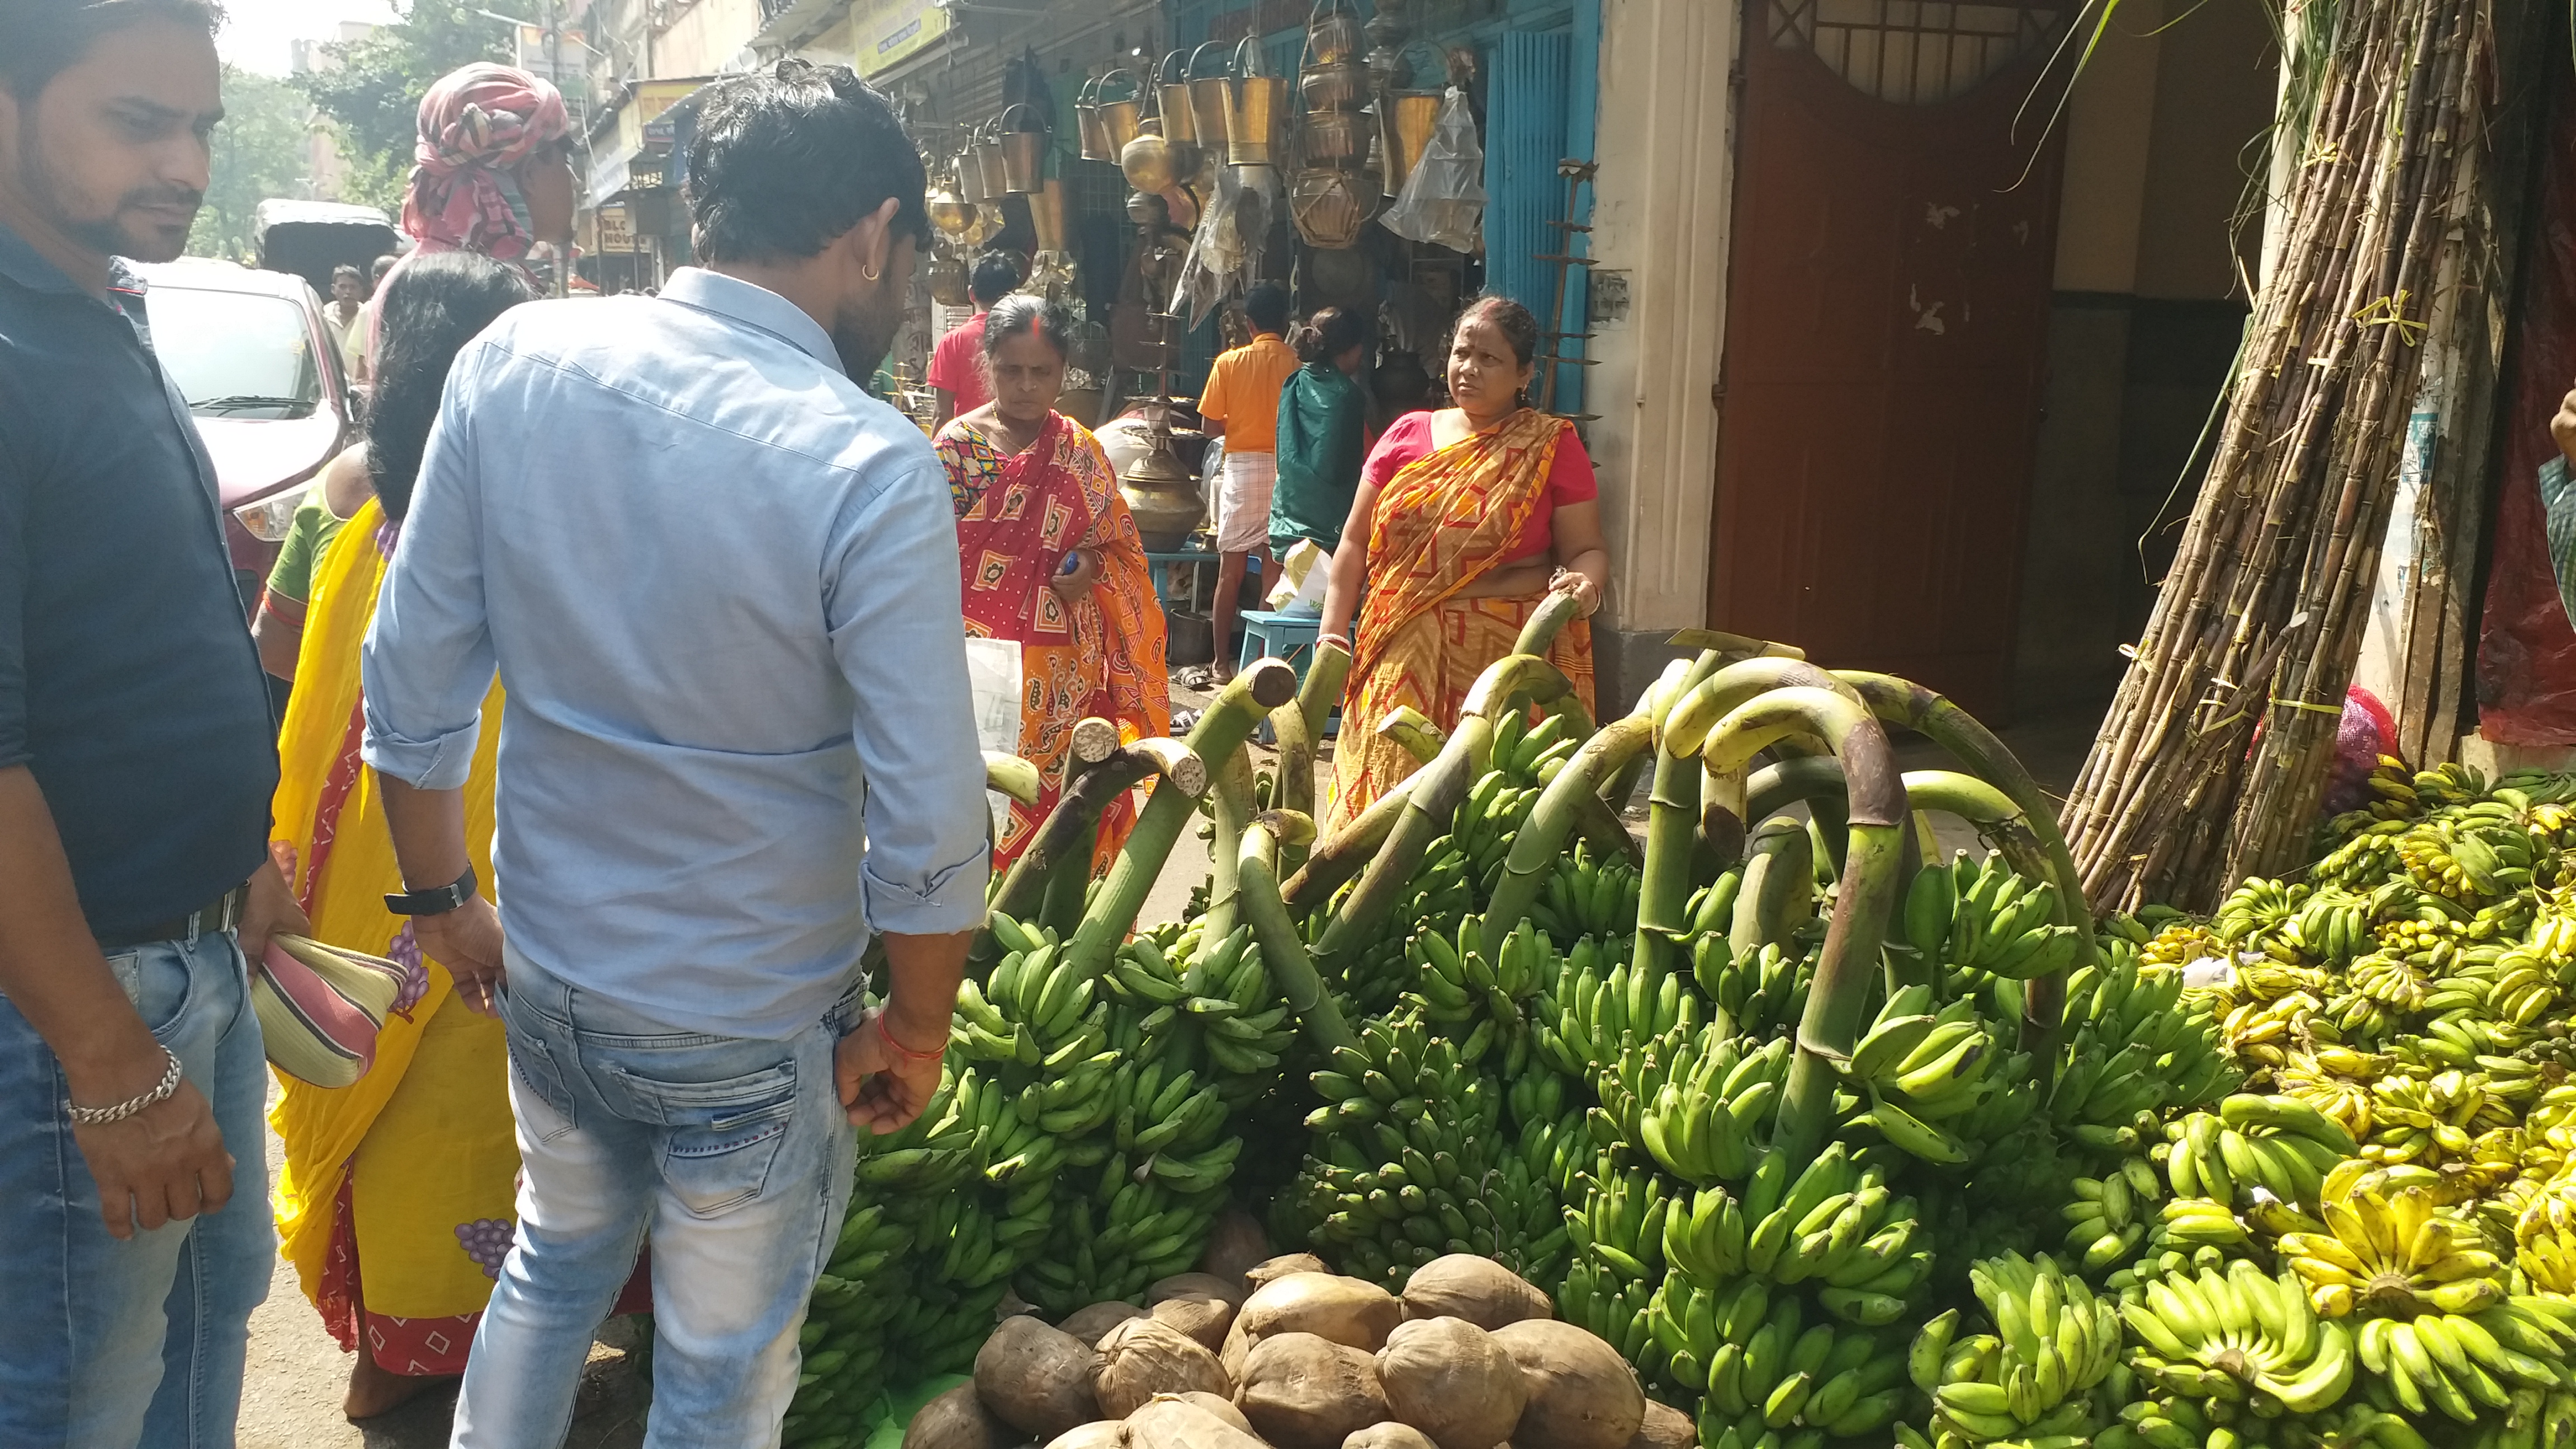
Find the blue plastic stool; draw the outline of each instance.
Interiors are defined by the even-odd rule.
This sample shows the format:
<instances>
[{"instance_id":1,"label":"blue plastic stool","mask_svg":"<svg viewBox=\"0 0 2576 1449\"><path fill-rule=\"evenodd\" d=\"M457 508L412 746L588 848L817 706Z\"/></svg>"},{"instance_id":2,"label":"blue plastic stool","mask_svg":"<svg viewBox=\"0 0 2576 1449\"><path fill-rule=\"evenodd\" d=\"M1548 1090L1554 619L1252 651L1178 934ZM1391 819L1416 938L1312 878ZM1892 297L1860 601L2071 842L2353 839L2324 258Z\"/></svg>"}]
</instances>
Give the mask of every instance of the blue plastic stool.
<instances>
[{"instance_id":1,"label":"blue plastic stool","mask_svg":"<svg viewBox=\"0 0 2576 1449\"><path fill-rule=\"evenodd\" d=\"M1262 657L1278 657L1292 666L1300 682L1312 660L1321 622L1320 615L1246 611L1239 615L1243 636L1237 669L1245 668Z\"/></svg>"}]
</instances>

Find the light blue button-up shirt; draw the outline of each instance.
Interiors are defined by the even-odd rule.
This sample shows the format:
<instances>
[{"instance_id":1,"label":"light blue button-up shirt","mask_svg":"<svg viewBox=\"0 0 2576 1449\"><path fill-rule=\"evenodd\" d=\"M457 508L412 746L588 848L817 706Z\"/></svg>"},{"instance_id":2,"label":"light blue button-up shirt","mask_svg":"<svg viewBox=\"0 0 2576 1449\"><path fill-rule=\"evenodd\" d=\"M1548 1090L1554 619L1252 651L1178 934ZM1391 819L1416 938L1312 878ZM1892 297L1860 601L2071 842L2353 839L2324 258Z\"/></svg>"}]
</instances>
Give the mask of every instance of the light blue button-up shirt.
<instances>
[{"instance_id":1,"label":"light blue button-up shirt","mask_svg":"<svg viewBox=\"0 0 2576 1449\"><path fill-rule=\"evenodd\" d=\"M829 334L785 298L738 279L686 268L655 298L547 301L517 307L458 356L363 654L366 763L426 790L461 787L474 752L480 703L496 670L509 695L498 756L496 892L511 945L542 969L683 1029L781 1039L814 1022L850 980L869 930L936 935L980 925L989 866L983 773L967 682L954 519L944 472L919 430L844 375Z\"/></svg>"}]
</instances>

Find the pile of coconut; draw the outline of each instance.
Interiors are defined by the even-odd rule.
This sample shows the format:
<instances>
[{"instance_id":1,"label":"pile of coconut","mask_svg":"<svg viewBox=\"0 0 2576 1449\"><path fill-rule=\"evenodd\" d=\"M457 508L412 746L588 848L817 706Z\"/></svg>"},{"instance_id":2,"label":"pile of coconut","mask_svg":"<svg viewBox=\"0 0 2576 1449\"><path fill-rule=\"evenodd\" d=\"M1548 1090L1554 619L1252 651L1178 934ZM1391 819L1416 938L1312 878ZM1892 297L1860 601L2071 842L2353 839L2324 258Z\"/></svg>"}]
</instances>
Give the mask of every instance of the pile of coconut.
<instances>
[{"instance_id":1,"label":"pile of coconut","mask_svg":"<svg viewBox=\"0 0 2576 1449\"><path fill-rule=\"evenodd\" d=\"M1585 1330L1553 1319L1548 1295L1487 1258L1451 1254L1416 1269L1399 1297L1370 1282L1330 1274L1319 1259L1299 1253L1262 1262L1237 1280L1197 1272L1166 1279L1148 1289L1146 1307L1116 1301L1082 1308L1052 1327L1028 1315L1004 1319L977 1356L972 1382L931 1401L908 1425L903 1449L1474 1449L1687 1449L1696 1435L1688 1415L1647 1399L1633 1370L1614 1348Z\"/></svg>"}]
</instances>

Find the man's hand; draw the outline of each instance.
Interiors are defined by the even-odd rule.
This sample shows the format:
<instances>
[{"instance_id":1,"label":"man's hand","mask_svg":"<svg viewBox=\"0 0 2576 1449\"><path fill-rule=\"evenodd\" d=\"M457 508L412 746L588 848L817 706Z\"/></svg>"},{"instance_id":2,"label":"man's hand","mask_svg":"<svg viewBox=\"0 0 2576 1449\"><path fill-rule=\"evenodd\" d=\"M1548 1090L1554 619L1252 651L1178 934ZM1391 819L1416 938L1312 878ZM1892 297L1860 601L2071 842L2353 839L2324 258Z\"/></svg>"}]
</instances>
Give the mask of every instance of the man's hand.
<instances>
[{"instance_id":1,"label":"man's hand","mask_svg":"<svg viewBox=\"0 0 2576 1449\"><path fill-rule=\"evenodd\" d=\"M147 1230L223 1208L232 1196L234 1158L225 1148L209 1104L194 1085L182 1080L172 1096L118 1123L74 1127L74 1135L96 1185L102 1219L111 1237L129 1239L137 1227ZM167 1069L168 1059L155 1052L150 1073L140 1072L92 1097L75 1085L71 1096L76 1106L109 1106L153 1090Z\"/></svg>"},{"instance_id":2,"label":"man's hand","mask_svg":"<svg viewBox=\"0 0 2576 1449\"><path fill-rule=\"evenodd\" d=\"M887 1046L888 1020L884 1012L872 1012L836 1046L835 1074L839 1097L852 1124L882 1136L900 1131L920 1115L939 1086L946 1041L943 1029L935 1054L925 1042L896 1038L908 1051L897 1051Z\"/></svg>"},{"instance_id":3,"label":"man's hand","mask_svg":"<svg viewBox=\"0 0 2576 1449\"><path fill-rule=\"evenodd\" d=\"M254 964L263 958L272 935L310 935L310 921L295 899L285 877L293 859L293 847L277 843L272 845L272 863L254 872L247 882L248 892L237 934L241 951Z\"/></svg>"},{"instance_id":4,"label":"man's hand","mask_svg":"<svg viewBox=\"0 0 2576 1449\"><path fill-rule=\"evenodd\" d=\"M2553 437L2561 451L2572 466L2576 466L2576 390L2571 390L2562 401L2561 407L2551 420L2550 426Z\"/></svg>"},{"instance_id":5,"label":"man's hand","mask_svg":"<svg viewBox=\"0 0 2576 1449\"><path fill-rule=\"evenodd\" d=\"M495 907L479 895L468 899L454 911L413 918L413 930L424 955L442 965L451 975L460 998L468 1008L486 1016L497 1016L497 994L504 984L504 938Z\"/></svg>"}]
</instances>

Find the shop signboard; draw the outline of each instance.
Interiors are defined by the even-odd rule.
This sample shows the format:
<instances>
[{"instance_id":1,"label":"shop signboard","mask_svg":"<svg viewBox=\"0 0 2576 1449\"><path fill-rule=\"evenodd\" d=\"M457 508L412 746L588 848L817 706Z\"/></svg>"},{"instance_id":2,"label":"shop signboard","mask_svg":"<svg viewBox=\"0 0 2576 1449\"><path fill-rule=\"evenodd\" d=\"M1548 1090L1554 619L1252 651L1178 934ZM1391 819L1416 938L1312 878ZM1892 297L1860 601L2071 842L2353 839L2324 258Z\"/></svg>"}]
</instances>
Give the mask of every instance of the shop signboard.
<instances>
[{"instance_id":1,"label":"shop signboard","mask_svg":"<svg viewBox=\"0 0 2576 1449\"><path fill-rule=\"evenodd\" d=\"M852 9L848 22L855 68L864 76L879 75L944 38L953 23L952 12L938 0L863 0Z\"/></svg>"},{"instance_id":2,"label":"shop signboard","mask_svg":"<svg viewBox=\"0 0 2576 1449\"><path fill-rule=\"evenodd\" d=\"M631 253L636 249L629 210L623 203L599 207L595 214L596 251L603 253Z\"/></svg>"}]
</instances>

